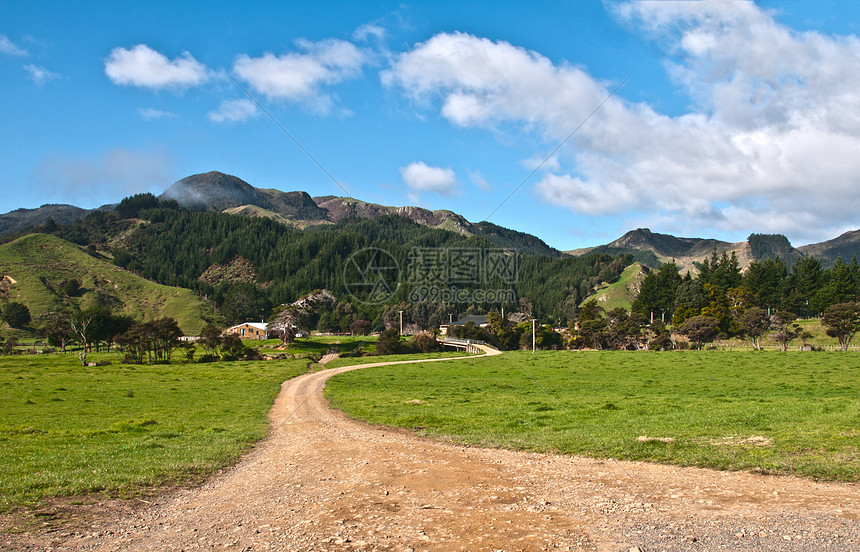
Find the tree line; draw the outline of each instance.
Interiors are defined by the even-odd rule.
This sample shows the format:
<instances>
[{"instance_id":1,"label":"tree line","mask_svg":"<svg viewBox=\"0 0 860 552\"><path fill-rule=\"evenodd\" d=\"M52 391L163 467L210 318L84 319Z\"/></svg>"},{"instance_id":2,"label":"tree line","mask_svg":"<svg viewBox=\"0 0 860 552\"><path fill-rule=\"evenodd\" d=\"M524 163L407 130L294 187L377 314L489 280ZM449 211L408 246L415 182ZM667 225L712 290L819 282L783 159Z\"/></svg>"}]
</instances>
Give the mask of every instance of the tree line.
<instances>
[{"instance_id":1,"label":"tree line","mask_svg":"<svg viewBox=\"0 0 860 552\"><path fill-rule=\"evenodd\" d=\"M808 256L800 258L790 267L779 257L751 262L746 271L742 272L735 253L718 255L715 250L710 258L698 265L699 274L695 279L689 271L683 278L674 262L665 263L658 270L649 272L643 279L639 293L631 309L650 318L653 313L667 324L679 325L692 316L702 315L716 318L719 322L719 330L727 335L737 335L741 314L752 307L762 308L771 313L778 311L788 312L802 318L819 317L831 305L856 301L860 292L860 265L855 257L847 264L840 258L830 267L825 269L819 260Z\"/></svg>"}]
</instances>

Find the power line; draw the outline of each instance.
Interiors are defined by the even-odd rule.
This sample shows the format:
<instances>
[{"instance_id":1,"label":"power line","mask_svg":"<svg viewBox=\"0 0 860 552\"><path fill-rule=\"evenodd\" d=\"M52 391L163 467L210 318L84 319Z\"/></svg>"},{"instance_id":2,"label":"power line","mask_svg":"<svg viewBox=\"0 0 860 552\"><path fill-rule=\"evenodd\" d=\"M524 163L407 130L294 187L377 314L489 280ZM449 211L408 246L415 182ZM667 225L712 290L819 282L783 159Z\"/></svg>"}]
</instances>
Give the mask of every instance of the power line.
<instances>
[{"instance_id":1,"label":"power line","mask_svg":"<svg viewBox=\"0 0 860 552\"><path fill-rule=\"evenodd\" d=\"M315 163L332 182L336 185L351 199L353 199L351 194L298 140L295 136L288 131L252 94L233 76L229 75L231 79L254 103L272 122L300 148L303 153Z\"/></svg>"},{"instance_id":2,"label":"power line","mask_svg":"<svg viewBox=\"0 0 860 552\"><path fill-rule=\"evenodd\" d=\"M488 221L521 187L556 154L559 149L583 126L597 111L601 109L606 102L614 96L617 92L633 75L634 71L629 74L586 118L563 140L550 152L538 166L534 168L512 192L484 219Z\"/></svg>"}]
</instances>

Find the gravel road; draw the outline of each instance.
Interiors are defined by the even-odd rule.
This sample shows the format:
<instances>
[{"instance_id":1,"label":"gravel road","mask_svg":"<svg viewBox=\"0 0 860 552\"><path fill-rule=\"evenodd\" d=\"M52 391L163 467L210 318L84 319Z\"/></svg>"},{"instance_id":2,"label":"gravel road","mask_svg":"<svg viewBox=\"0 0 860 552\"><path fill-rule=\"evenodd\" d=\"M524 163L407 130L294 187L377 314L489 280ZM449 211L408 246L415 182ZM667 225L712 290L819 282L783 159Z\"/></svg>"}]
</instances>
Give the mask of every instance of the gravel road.
<instances>
[{"instance_id":1,"label":"gravel road","mask_svg":"<svg viewBox=\"0 0 860 552\"><path fill-rule=\"evenodd\" d=\"M272 435L234 466L197 487L172 491L156 498L145 508L121 510L114 516L70 529L0 537L4 550L156 551L226 550L231 551L353 551L357 550L434 551L604 550L609 551L751 550L758 551L860 551L860 484L815 483L801 479L607 460L473 448L431 441L404 431L358 423L329 408L321 393L325 381L336 373L369 365L313 372L285 382L271 412Z\"/></svg>"}]
</instances>

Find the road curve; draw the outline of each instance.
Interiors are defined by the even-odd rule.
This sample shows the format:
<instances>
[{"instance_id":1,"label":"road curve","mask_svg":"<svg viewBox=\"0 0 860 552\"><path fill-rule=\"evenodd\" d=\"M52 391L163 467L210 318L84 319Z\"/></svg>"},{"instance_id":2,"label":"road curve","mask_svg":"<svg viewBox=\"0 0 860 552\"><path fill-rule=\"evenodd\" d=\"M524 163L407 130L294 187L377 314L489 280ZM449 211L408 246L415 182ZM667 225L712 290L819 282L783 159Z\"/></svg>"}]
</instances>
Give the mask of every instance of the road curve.
<instances>
[{"instance_id":1,"label":"road curve","mask_svg":"<svg viewBox=\"0 0 860 552\"><path fill-rule=\"evenodd\" d=\"M94 527L92 532L51 538L53 550L142 551L201 550L258 551L364 550L431 551L472 550L637 550L860 550L860 486L852 484L816 483L791 477L772 477L689 468L466 447L423 439L402 430L365 425L329 408L321 392L326 380L336 373L388 363L376 363L309 373L285 382L271 412L272 434L235 466L198 487L174 492L128 517Z\"/></svg>"}]
</instances>

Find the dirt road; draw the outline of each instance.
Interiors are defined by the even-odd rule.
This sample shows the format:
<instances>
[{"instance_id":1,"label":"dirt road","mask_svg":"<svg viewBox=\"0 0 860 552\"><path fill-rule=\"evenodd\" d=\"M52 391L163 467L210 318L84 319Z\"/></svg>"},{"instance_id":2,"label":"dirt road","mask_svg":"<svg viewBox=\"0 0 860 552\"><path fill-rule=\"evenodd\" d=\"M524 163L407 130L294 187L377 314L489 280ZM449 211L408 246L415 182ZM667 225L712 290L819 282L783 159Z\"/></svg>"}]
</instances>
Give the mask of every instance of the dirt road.
<instances>
[{"instance_id":1,"label":"dirt road","mask_svg":"<svg viewBox=\"0 0 860 552\"><path fill-rule=\"evenodd\" d=\"M435 442L395 430L357 423L328 408L320 390L330 376L345 369L332 369L301 376L285 383L270 414L273 429L270 437L234 467L196 488L177 491L156 500L151 506L115 520L100 522L82 532L43 535L30 541L4 537L7 549L24 549L27 544L55 550L137 551L222 550L236 551L385 550L410 551L497 550L809 550L860 551L860 486L851 484L821 484L789 477L773 477L646 464L472 448Z\"/></svg>"}]
</instances>

